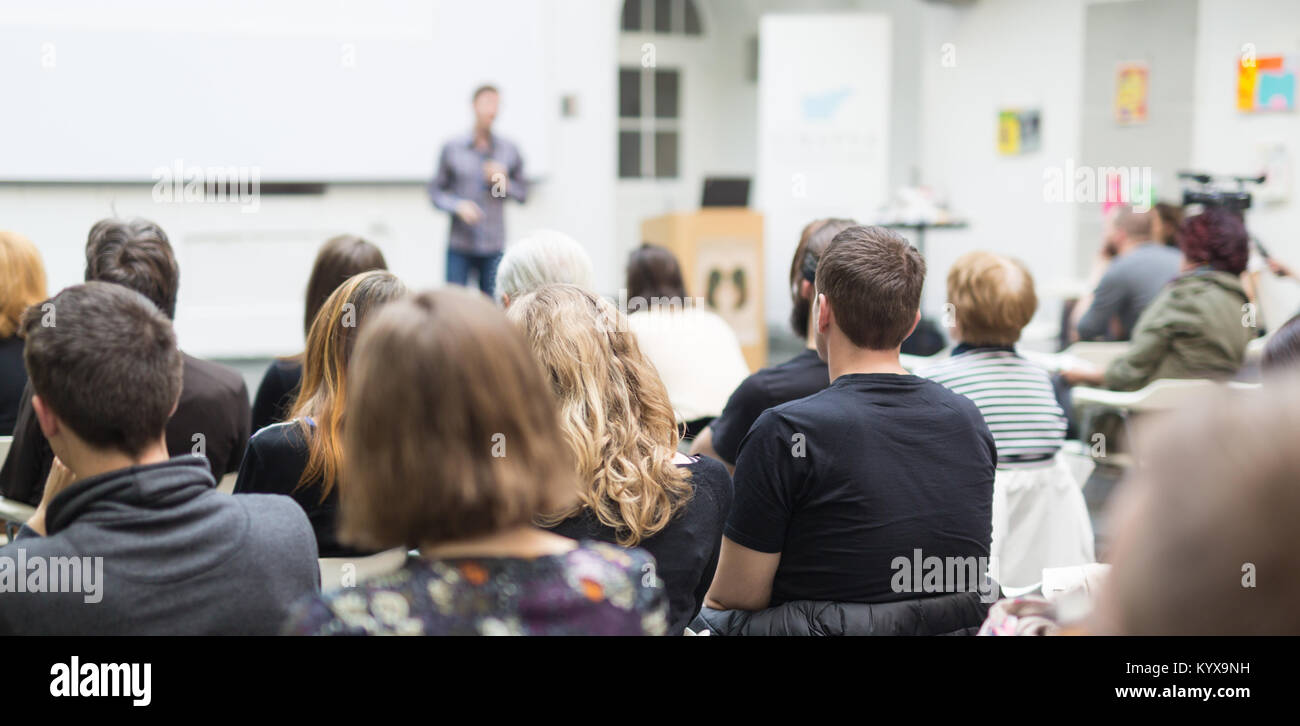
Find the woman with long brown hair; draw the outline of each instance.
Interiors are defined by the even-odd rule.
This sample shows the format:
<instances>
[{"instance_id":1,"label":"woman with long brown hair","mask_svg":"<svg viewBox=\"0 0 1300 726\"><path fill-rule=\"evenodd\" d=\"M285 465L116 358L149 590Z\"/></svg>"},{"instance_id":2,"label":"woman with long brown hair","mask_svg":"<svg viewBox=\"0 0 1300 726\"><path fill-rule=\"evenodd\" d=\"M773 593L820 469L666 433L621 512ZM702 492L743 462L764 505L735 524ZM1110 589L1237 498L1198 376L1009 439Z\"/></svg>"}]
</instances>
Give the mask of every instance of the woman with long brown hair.
<instances>
[{"instance_id":1,"label":"woman with long brown hair","mask_svg":"<svg viewBox=\"0 0 1300 726\"><path fill-rule=\"evenodd\" d=\"M251 438L235 486L234 493L271 493L292 496L303 508L315 529L320 557L345 556L355 553L338 543L335 527L339 480L344 461L342 442L343 416L346 400L346 372L359 331L373 310L407 293L399 278L386 271L369 271L349 278L326 299L310 329L303 359L302 386L292 406L289 422L267 426Z\"/></svg>"},{"instance_id":2,"label":"woman with long brown hair","mask_svg":"<svg viewBox=\"0 0 1300 726\"><path fill-rule=\"evenodd\" d=\"M574 456L578 479L578 501L567 508L548 513L540 521L554 532L578 539L592 539L648 549L655 557L670 600L670 633L681 634L698 611L716 568L723 527L733 496L731 479L722 463L706 457L691 458L677 452L681 436L666 389L655 369L642 352L623 315L610 302L575 285L548 285L512 303L507 316L521 328L548 377L560 406L562 435Z\"/></svg>"},{"instance_id":3,"label":"woman with long brown hair","mask_svg":"<svg viewBox=\"0 0 1300 726\"><path fill-rule=\"evenodd\" d=\"M24 312L29 306L46 299L46 273L39 251L26 237L0 229L0 436L12 435L27 378L23 360L24 342L18 335L18 326Z\"/></svg>"},{"instance_id":4,"label":"woman with long brown hair","mask_svg":"<svg viewBox=\"0 0 1300 726\"><path fill-rule=\"evenodd\" d=\"M347 279L366 271L387 269L385 258L379 248L359 236L346 234L330 238L319 249L308 282L304 315L304 335L308 334L319 310L331 293ZM274 360L268 368L258 388L252 407L252 432L287 419L301 380L302 353Z\"/></svg>"},{"instance_id":5,"label":"woman with long brown hair","mask_svg":"<svg viewBox=\"0 0 1300 726\"><path fill-rule=\"evenodd\" d=\"M664 591L649 553L593 541L575 542L534 526L538 513L564 508L576 493L575 473L542 372L519 334L482 294L452 287L402 299L382 309L363 330L347 380L353 391L347 402L345 493L341 501L340 534L357 547L419 549L398 572L308 601L286 626L287 633L305 635L493 635L662 635L666 627Z\"/></svg>"}]
</instances>

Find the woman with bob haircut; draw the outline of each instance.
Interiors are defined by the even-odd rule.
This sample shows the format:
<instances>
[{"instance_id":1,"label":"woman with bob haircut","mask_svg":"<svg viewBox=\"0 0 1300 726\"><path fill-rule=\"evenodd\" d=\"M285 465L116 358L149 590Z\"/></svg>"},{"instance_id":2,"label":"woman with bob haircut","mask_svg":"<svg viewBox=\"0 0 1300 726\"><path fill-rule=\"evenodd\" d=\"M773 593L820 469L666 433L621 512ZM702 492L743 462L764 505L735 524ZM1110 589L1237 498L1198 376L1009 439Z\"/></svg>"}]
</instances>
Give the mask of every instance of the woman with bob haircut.
<instances>
[{"instance_id":1,"label":"woman with bob haircut","mask_svg":"<svg viewBox=\"0 0 1300 726\"><path fill-rule=\"evenodd\" d=\"M365 549L414 548L420 551L396 573L309 600L289 622L287 633L324 635L379 634L438 635L513 634L546 635L636 635L665 633L666 600L650 554L640 549L626 550L599 542L576 542L536 527L533 522L541 513L566 508L577 490L572 462L560 433L555 406L542 373L516 328L479 292L450 287L397 301L381 310L362 332L348 378L353 391L347 402L346 451L341 536Z\"/></svg>"},{"instance_id":2,"label":"woman with bob haircut","mask_svg":"<svg viewBox=\"0 0 1300 726\"><path fill-rule=\"evenodd\" d=\"M343 417L347 396L345 376L359 331L366 325L368 317L379 307L406 294L406 287L394 274L384 271L368 271L349 278L325 300L307 336L307 347L303 357L302 387L292 406L289 422L264 427L251 438L236 480L234 493L270 493L290 496L302 506L316 533L319 557L349 556L356 553L338 542L336 533L337 487L345 459L342 444Z\"/></svg>"},{"instance_id":3,"label":"woman with bob haircut","mask_svg":"<svg viewBox=\"0 0 1300 726\"><path fill-rule=\"evenodd\" d=\"M12 436L27 379L23 358L24 342L17 332L23 313L30 306L46 299L46 273L40 253L30 240L16 233L0 230L0 436Z\"/></svg>"},{"instance_id":4,"label":"woman with bob haircut","mask_svg":"<svg viewBox=\"0 0 1300 726\"><path fill-rule=\"evenodd\" d=\"M319 310L336 288L346 280L362 272L387 269L385 258L379 248L361 237L347 234L330 238L319 248L308 282L304 315L304 335L308 335ZM302 376L302 353L274 360L268 368L258 388L252 407L252 432L287 419Z\"/></svg>"},{"instance_id":5,"label":"woman with bob haircut","mask_svg":"<svg viewBox=\"0 0 1300 726\"><path fill-rule=\"evenodd\" d=\"M550 381L561 412L560 427L577 469L576 501L568 507L548 514L540 521L554 532L577 539L590 538L625 546L641 546L654 555L669 598L669 633L681 635L699 610L717 567L723 527L733 499L731 476L719 461L705 457L690 457L677 453L680 436L666 389L619 311L602 297L574 285L547 285L512 303L507 316L520 327Z\"/></svg>"},{"instance_id":6,"label":"woman with bob haircut","mask_svg":"<svg viewBox=\"0 0 1300 726\"><path fill-rule=\"evenodd\" d=\"M933 380L974 401L994 438L998 454L994 485L990 555L999 562L998 582L1008 588L1029 588L1041 582L1043 569L1087 564L1095 561L1094 535L1082 491L1069 467L1057 455L1065 438L1067 418L1058 402L1048 370L1020 356L1015 346L1036 312L1038 304L1032 274L1021 261L985 251L972 251L957 258L949 272L947 282L951 335L958 343L948 359L917 371L917 375Z\"/></svg>"}]
</instances>

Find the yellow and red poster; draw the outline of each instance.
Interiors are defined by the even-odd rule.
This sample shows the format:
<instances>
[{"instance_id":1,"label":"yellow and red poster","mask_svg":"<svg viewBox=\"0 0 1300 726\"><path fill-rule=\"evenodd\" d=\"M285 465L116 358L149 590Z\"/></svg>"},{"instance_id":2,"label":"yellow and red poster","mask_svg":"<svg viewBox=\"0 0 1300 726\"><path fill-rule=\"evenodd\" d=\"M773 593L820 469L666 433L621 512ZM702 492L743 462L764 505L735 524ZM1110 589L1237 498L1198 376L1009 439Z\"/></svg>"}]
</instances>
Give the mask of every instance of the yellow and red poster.
<instances>
[{"instance_id":1,"label":"yellow and red poster","mask_svg":"<svg viewBox=\"0 0 1300 726\"><path fill-rule=\"evenodd\" d=\"M1149 71L1147 64L1139 62L1121 63L1118 68L1115 101L1115 118L1117 123L1121 125L1143 124L1148 120L1148 93Z\"/></svg>"}]
</instances>

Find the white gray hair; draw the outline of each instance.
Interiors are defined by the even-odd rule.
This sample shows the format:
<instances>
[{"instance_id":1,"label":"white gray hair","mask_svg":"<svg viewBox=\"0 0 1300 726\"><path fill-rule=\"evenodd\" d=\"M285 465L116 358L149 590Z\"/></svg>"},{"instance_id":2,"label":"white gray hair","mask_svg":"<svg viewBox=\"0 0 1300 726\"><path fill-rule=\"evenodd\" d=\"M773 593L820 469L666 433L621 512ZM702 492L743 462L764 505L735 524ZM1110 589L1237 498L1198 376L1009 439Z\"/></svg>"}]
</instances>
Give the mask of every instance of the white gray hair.
<instances>
[{"instance_id":1,"label":"white gray hair","mask_svg":"<svg viewBox=\"0 0 1300 726\"><path fill-rule=\"evenodd\" d=\"M496 278L495 296L498 302L504 303L507 296L513 301L547 284L560 283L572 284L591 290L594 275L592 263L584 248L568 235L554 230L536 230L508 247L499 265Z\"/></svg>"}]
</instances>

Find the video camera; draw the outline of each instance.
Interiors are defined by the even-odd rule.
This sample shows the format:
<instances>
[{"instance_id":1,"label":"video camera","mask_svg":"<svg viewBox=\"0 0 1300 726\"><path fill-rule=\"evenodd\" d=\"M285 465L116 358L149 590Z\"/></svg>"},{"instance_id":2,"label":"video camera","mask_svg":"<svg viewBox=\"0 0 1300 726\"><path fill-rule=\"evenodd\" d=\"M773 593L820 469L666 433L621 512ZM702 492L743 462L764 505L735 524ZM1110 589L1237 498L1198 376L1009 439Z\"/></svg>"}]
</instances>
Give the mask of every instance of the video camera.
<instances>
[{"instance_id":1,"label":"video camera","mask_svg":"<svg viewBox=\"0 0 1300 726\"><path fill-rule=\"evenodd\" d=\"M1183 205L1197 204L1207 207L1216 206L1223 207L1240 215L1252 206L1252 195L1245 189L1246 184L1261 184L1265 182L1266 174L1254 177L1232 176L1224 176L1216 177L1202 172L1179 171L1178 178L1184 182L1196 182L1195 188L1183 188ZM1216 179L1221 183L1228 182L1235 183L1236 188L1229 188L1215 183Z\"/></svg>"}]
</instances>

